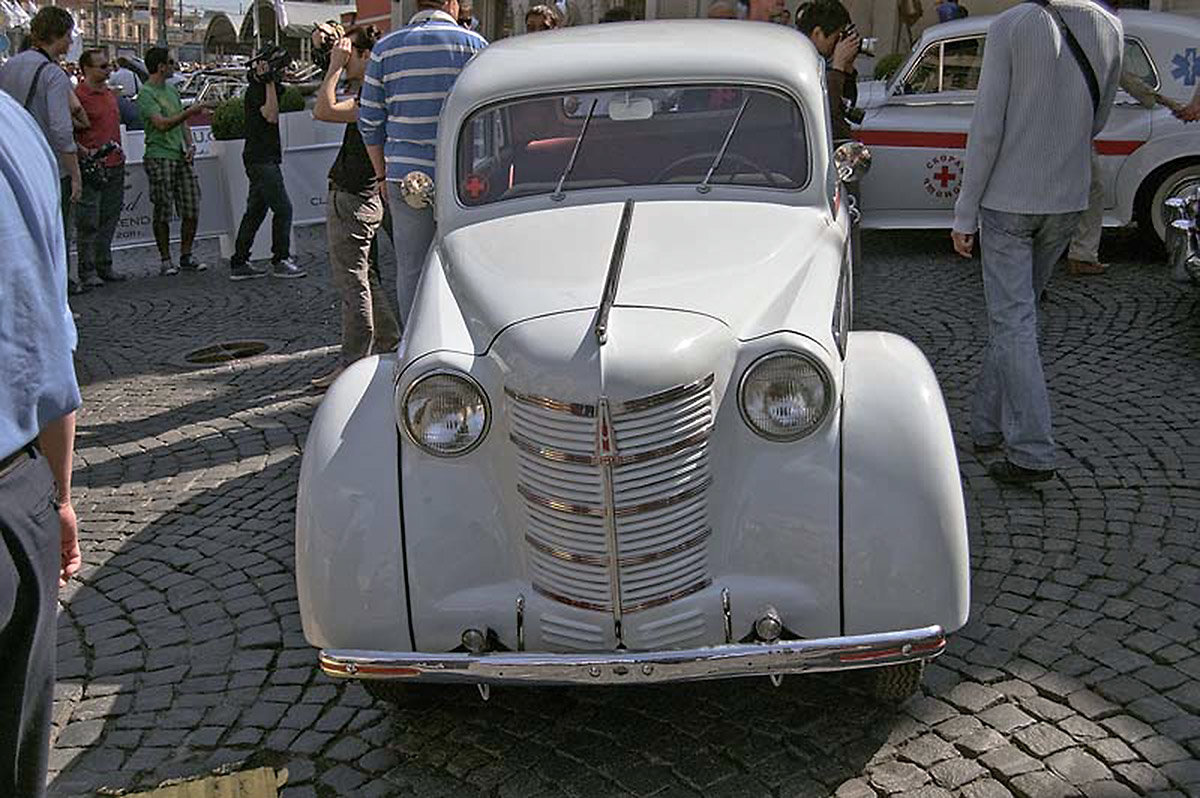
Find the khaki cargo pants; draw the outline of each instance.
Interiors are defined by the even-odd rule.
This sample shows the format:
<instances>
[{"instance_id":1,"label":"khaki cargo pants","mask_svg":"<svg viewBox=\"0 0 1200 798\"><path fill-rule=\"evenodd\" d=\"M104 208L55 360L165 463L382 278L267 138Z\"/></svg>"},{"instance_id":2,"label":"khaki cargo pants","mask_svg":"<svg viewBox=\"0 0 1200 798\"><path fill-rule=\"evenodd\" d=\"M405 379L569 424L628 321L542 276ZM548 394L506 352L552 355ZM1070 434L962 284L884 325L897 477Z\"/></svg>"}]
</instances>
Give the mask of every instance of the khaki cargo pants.
<instances>
[{"instance_id":1,"label":"khaki cargo pants","mask_svg":"<svg viewBox=\"0 0 1200 798\"><path fill-rule=\"evenodd\" d=\"M342 313L342 361L346 365L371 354L392 351L398 346L400 335L396 318L382 289L377 266L372 265L372 246L385 214L382 199L377 193L368 197L331 188L328 201L327 228L333 283L340 296Z\"/></svg>"}]
</instances>

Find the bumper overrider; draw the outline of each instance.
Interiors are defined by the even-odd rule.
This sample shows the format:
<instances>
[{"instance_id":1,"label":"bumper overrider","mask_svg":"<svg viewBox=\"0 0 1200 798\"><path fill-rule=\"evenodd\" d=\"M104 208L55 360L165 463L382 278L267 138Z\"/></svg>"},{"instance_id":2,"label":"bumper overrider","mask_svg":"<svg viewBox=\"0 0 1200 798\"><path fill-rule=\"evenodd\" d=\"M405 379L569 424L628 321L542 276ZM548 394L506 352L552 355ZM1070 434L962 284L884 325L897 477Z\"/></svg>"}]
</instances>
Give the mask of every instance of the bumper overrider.
<instances>
[{"instance_id":1,"label":"bumper overrider","mask_svg":"<svg viewBox=\"0 0 1200 798\"><path fill-rule=\"evenodd\" d=\"M372 680L398 680L428 683L583 685L642 684L695 681L758 675L777 675L837 671L876 667L934 658L943 652L947 640L940 625L916 629L846 637L735 644L671 651L568 654L509 652L474 654L453 652L440 654L354 650L323 650L320 655L321 670L333 677Z\"/></svg>"}]
</instances>

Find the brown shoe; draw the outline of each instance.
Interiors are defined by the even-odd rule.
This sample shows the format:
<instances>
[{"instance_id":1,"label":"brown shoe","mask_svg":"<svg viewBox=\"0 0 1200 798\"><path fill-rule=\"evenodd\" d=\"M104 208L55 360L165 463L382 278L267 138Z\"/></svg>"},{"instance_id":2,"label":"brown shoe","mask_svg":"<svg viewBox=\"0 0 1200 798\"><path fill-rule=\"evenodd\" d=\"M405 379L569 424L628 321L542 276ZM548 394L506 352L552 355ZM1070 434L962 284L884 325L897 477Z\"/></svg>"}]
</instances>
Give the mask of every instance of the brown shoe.
<instances>
[{"instance_id":1,"label":"brown shoe","mask_svg":"<svg viewBox=\"0 0 1200 798\"><path fill-rule=\"evenodd\" d=\"M1083 261L1072 259L1067 259L1067 270L1069 274L1076 276L1103 274L1106 270L1106 266L1102 263L1090 261Z\"/></svg>"}]
</instances>

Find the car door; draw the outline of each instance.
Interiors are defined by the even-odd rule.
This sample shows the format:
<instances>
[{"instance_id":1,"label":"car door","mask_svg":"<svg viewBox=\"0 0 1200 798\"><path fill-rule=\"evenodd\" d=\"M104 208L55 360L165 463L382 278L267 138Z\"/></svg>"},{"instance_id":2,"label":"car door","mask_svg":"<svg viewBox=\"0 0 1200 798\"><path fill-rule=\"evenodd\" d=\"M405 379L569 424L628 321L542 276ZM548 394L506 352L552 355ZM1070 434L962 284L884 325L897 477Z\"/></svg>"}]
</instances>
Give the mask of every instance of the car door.
<instances>
[{"instance_id":1,"label":"car door","mask_svg":"<svg viewBox=\"0 0 1200 798\"><path fill-rule=\"evenodd\" d=\"M861 201L864 227L951 227L954 207L960 189L967 139L987 40L984 33L932 41L892 84L888 98L878 110L868 114L857 136L871 148L874 160L871 172L863 181ZM1119 91L1105 128L1096 140L1105 190L1105 209L1115 208L1117 175L1128 157L1150 138L1151 113L1124 91ZM1156 90L1161 83L1143 42L1131 35L1125 41L1125 70ZM1111 217L1109 223L1127 221Z\"/></svg>"},{"instance_id":2,"label":"car door","mask_svg":"<svg viewBox=\"0 0 1200 798\"><path fill-rule=\"evenodd\" d=\"M866 227L949 227L961 183L966 140L983 61L985 35L974 33L930 42L891 85L888 98L879 108L869 113L856 136L870 147L873 155L872 169L863 182L860 201Z\"/></svg>"},{"instance_id":3,"label":"car door","mask_svg":"<svg viewBox=\"0 0 1200 798\"><path fill-rule=\"evenodd\" d=\"M1153 110L1147 108L1122 88L1118 92L1105 127L1095 142L1103 181L1107 224L1126 224L1130 219L1119 219L1112 215L1116 205L1117 183L1119 172L1131 155L1150 139ZM1156 69L1142 40L1135 36L1125 36L1123 70L1126 77L1134 78L1152 90L1159 91L1161 84Z\"/></svg>"}]
</instances>

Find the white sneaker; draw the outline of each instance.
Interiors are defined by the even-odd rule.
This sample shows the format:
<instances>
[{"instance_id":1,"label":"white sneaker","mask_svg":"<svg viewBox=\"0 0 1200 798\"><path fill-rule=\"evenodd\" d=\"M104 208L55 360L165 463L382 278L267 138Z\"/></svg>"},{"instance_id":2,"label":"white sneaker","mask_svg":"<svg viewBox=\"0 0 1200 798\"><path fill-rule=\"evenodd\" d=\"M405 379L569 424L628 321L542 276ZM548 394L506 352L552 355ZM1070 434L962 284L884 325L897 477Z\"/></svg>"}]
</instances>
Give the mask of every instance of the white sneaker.
<instances>
[{"instance_id":1,"label":"white sneaker","mask_svg":"<svg viewBox=\"0 0 1200 798\"><path fill-rule=\"evenodd\" d=\"M160 269L160 276L173 276L179 274L179 268L174 263L174 262L168 259L161 262Z\"/></svg>"}]
</instances>

